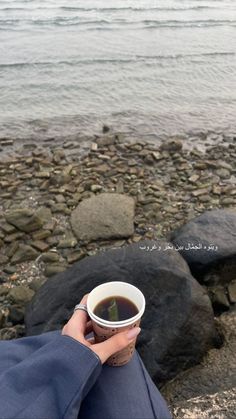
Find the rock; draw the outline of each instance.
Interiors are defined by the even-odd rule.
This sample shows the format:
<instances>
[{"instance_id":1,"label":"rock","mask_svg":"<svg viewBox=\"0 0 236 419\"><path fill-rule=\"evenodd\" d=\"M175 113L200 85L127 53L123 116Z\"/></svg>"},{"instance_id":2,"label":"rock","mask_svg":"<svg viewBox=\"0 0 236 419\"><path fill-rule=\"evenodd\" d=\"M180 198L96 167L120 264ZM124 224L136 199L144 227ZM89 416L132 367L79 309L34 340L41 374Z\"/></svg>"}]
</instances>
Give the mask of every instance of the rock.
<instances>
[{"instance_id":1,"label":"rock","mask_svg":"<svg viewBox=\"0 0 236 419\"><path fill-rule=\"evenodd\" d=\"M16 270L16 267L14 266L9 265L5 267L4 267L3 271L8 274L14 274Z\"/></svg>"},{"instance_id":2,"label":"rock","mask_svg":"<svg viewBox=\"0 0 236 419\"><path fill-rule=\"evenodd\" d=\"M35 294L34 291L25 286L17 286L13 288L12 288L9 293L8 296L9 300L16 304L24 305L30 301L34 295Z\"/></svg>"},{"instance_id":3,"label":"rock","mask_svg":"<svg viewBox=\"0 0 236 419\"><path fill-rule=\"evenodd\" d=\"M36 232L32 234L32 236L34 240L40 240L40 241L51 236L51 231L47 230L40 230Z\"/></svg>"},{"instance_id":4,"label":"rock","mask_svg":"<svg viewBox=\"0 0 236 419\"><path fill-rule=\"evenodd\" d=\"M0 285L0 296L5 296L9 293L10 289L4 286L5 285Z\"/></svg>"},{"instance_id":5,"label":"rock","mask_svg":"<svg viewBox=\"0 0 236 419\"><path fill-rule=\"evenodd\" d=\"M193 174L189 179L190 182L192 183L196 183L196 182L199 178L200 176L196 174Z\"/></svg>"},{"instance_id":6,"label":"rock","mask_svg":"<svg viewBox=\"0 0 236 419\"><path fill-rule=\"evenodd\" d=\"M50 222L51 218L52 218L52 214L50 209L46 207L42 207L40 208L36 211L36 215L42 220L43 224Z\"/></svg>"},{"instance_id":7,"label":"rock","mask_svg":"<svg viewBox=\"0 0 236 419\"><path fill-rule=\"evenodd\" d=\"M207 419L211 418L224 419L231 419L235 418L236 404L236 384L235 380L236 374L236 363L235 359L236 347L236 309L225 313L218 318L218 324L224 335L224 343L220 349L211 349L200 364L182 373L162 389L162 393L171 407L174 418L188 419Z\"/></svg>"},{"instance_id":8,"label":"rock","mask_svg":"<svg viewBox=\"0 0 236 419\"><path fill-rule=\"evenodd\" d=\"M57 195L55 197L56 202L59 203L64 203L66 201L65 197L61 194Z\"/></svg>"},{"instance_id":9,"label":"rock","mask_svg":"<svg viewBox=\"0 0 236 419\"><path fill-rule=\"evenodd\" d=\"M11 260L11 262L15 264L31 260L35 260L39 254L36 250L31 247L31 246L23 244L20 244L17 251L16 252L13 256Z\"/></svg>"},{"instance_id":10,"label":"rock","mask_svg":"<svg viewBox=\"0 0 236 419\"><path fill-rule=\"evenodd\" d=\"M14 242L10 244L6 250L6 252L5 252L8 257L10 258L14 255L17 250L19 246L19 243L18 242Z\"/></svg>"},{"instance_id":11,"label":"rock","mask_svg":"<svg viewBox=\"0 0 236 419\"><path fill-rule=\"evenodd\" d=\"M96 144L97 142L98 146L106 146L110 145L115 144L116 140L116 136L112 135L103 135L105 136L96 139Z\"/></svg>"},{"instance_id":12,"label":"rock","mask_svg":"<svg viewBox=\"0 0 236 419\"><path fill-rule=\"evenodd\" d=\"M1 229L7 234L11 234L15 232L16 230L14 226L10 224L5 222L6 223L2 222L4 223L1 223Z\"/></svg>"},{"instance_id":13,"label":"rock","mask_svg":"<svg viewBox=\"0 0 236 419\"><path fill-rule=\"evenodd\" d=\"M173 250L163 251L147 251L147 246L151 247L167 244L160 241L143 241L118 249L114 249L85 258L75 264L69 269L46 282L39 290L28 308L26 315L27 335L36 334L60 328L72 313L74 307L83 295L102 282L122 280L133 284L140 288L144 294L147 302L146 311L142 321L142 333L139 339L139 351L152 377L160 384L173 377L181 370L197 363L208 348L215 344L216 333L212 308L210 301L205 291L191 275L188 266L179 253Z\"/></svg>"},{"instance_id":14,"label":"rock","mask_svg":"<svg viewBox=\"0 0 236 419\"><path fill-rule=\"evenodd\" d=\"M44 171L40 172L37 172L33 175L37 178L44 179L44 178L49 179L50 177L50 172L48 171Z\"/></svg>"},{"instance_id":15,"label":"rock","mask_svg":"<svg viewBox=\"0 0 236 419\"><path fill-rule=\"evenodd\" d=\"M5 242L8 243L15 242L15 241L24 237L25 233L21 232L17 231L19 232L16 232L6 236L4 239Z\"/></svg>"},{"instance_id":16,"label":"rock","mask_svg":"<svg viewBox=\"0 0 236 419\"><path fill-rule=\"evenodd\" d=\"M59 254L55 252L47 252L41 255L41 260L46 263L51 263L58 262L60 258Z\"/></svg>"},{"instance_id":17,"label":"rock","mask_svg":"<svg viewBox=\"0 0 236 419\"><path fill-rule=\"evenodd\" d=\"M67 262L70 263L70 264L75 262L81 259L85 256L85 253L83 251L79 250L73 252L68 255L67 256Z\"/></svg>"},{"instance_id":18,"label":"rock","mask_svg":"<svg viewBox=\"0 0 236 419\"><path fill-rule=\"evenodd\" d=\"M4 314L0 311L0 330L2 328L5 320L5 318Z\"/></svg>"},{"instance_id":19,"label":"rock","mask_svg":"<svg viewBox=\"0 0 236 419\"><path fill-rule=\"evenodd\" d=\"M49 249L49 245L41 240L36 240L32 242L31 241L32 246L37 250L39 250L39 252L44 252Z\"/></svg>"},{"instance_id":20,"label":"rock","mask_svg":"<svg viewBox=\"0 0 236 419\"><path fill-rule=\"evenodd\" d=\"M97 143L93 142L92 142L90 147L91 151L97 151L98 147Z\"/></svg>"},{"instance_id":21,"label":"rock","mask_svg":"<svg viewBox=\"0 0 236 419\"><path fill-rule=\"evenodd\" d=\"M57 247L62 249L69 248L73 248L77 245L77 241L75 237L71 236L72 237L66 237L60 240Z\"/></svg>"},{"instance_id":22,"label":"rock","mask_svg":"<svg viewBox=\"0 0 236 419\"><path fill-rule=\"evenodd\" d=\"M235 303L236 303L236 280L234 281L228 285L228 291L229 299L232 304Z\"/></svg>"},{"instance_id":23,"label":"rock","mask_svg":"<svg viewBox=\"0 0 236 419\"><path fill-rule=\"evenodd\" d=\"M22 209L10 210L5 213L5 217L8 223L12 224L20 230L28 233L36 230L41 228L43 225L43 221L33 210L24 208L25 209Z\"/></svg>"},{"instance_id":24,"label":"rock","mask_svg":"<svg viewBox=\"0 0 236 419\"><path fill-rule=\"evenodd\" d=\"M0 265L5 265L8 261L8 257L6 255L0 254Z\"/></svg>"},{"instance_id":25,"label":"rock","mask_svg":"<svg viewBox=\"0 0 236 419\"><path fill-rule=\"evenodd\" d=\"M33 281L29 283L29 288L35 292L39 290L38 289L42 286L45 281L45 279L37 279L33 280Z\"/></svg>"},{"instance_id":26,"label":"rock","mask_svg":"<svg viewBox=\"0 0 236 419\"><path fill-rule=\"evenodd\" d=\"M153 165L155 161L154 156L153 158L152 154L147 154L144 158L144 162L149 165Z\"/></svg>"},{"instance_id":27,"label":"rock","mask_svg":"<svg viewBox=\"0 0 236 419\"><path fill-rule=\"evenodd\" d=\"M92 192L98 192L102 190L102 186L101 185L93 184L90 188Z\"/></svg>"},{"instance_id":28,"label":"rock","mask_svg":"<svg viewBox=\"0 0 236 419\"><path fill-rule=\"evenodd\" d=\"M216 169L216 174L221 178L225 179L226 178L230 178L231 174L229 170L227 169L221 168L217 170Z\"/></svg>"},{"instance_id":29,"label":"rock","mask_svg":"<svg viewBox=\"0 0 236 419\"><path fill-rule=\"evenodd\" d=\"M46 277L50 277L54 275L65 271L66 270L66 266L61 264L47 264L45 268L44 273Z\"/></svg>"},{"instance_id":30,"label":"rock","mask_svg":"<svg viewBox=\"0 0 236 419\"><path fill-rule=\"evenodd\" d=\"M227 198L223 198L221 201L221 204L227 206L227 205L231 205L236 204L236 200L233 198L228 197L229 198L225 197Z\"/></svg>"},{"instance_id":31,"label":"rock","mask_svg":"<svg viewBox=\"0 0 236 419\"><path fill-rule=\"evenodd\" d=\"M219 286L214 288L214 287L209 289L209 292L213 307L216 313L221 313L221 312L229 309L230 305L224 289L224 288Z\"/></svg>"},{"instance_id":32,"label":"rock","mask_svg":"<svg viewBox=\"0 0 236 419\"><path fill-rule=\"evenodd\" d=\"M236 277L236 211L221 210L216 210L208 211L190 221L182 227L174 231L171 235L172 242L177 246L183 246L186 248L180 251L180 252L189 265L193 275L200 281L212 285L219 283L227 283ZM201 247L203 248L191 249L191 246Z\"/></svg>"},{"instance_id":33,"label":"rock","mask_svg":"<svg viewBox=\"0 0 236 419\"><path fill-rule=\"evenodd\" d=\"M192 191L192 195L195 197L197 197L201 195L207 194L209 193L209 189L205 188L201 188L203 189L199 189Z\"/></svg>"},{"instance_id":34,"label":"rock","mask_svg":"<svg viewBox=\"0 0 236 419\"><path fill-rule=\"evenodd\" d=\"M25 310L22 306L13 304L9 308L9 316L8 316L10 321L14 324L23 323L24 319L24 314Z\"/></svg>"},{"instance_id":35,"label":"rock","mask_svg":"<svg viewBox=\"0 0 236 419\"><path fill-rule=\"evenodd\" d=\"M158 151L154 151L151 153L155 160L158 161L163 159L163 155Z\"/></svg>"},{"instance_id":36,"label":"rock","mask_svg":"<svg viewBox=\"0 0 236 419\"><path fill-rule=\"evenodd\" d=\"M171 139L162 143L160 149L163 150L174 152L182 150L183 145L181 141L182 140L176 139Z\"/></svg>"},{"instance_id":37,"label":"rock","mask_svg":"<svg viewBox=\"0 0 236 419\"><path fill-rule=\"evenodd\" d=\"M105 134L109 132L110 131L110 127L104 124L102 130L103 134Z\"/></svg>"},{"instance_id":38,"label":"rock","mask_svg":"<svg viewBox=\"0 0 236 419\"><path fill-rule=\"evenodd\" d=\"M12 327L10 328L4 328L0 330L0 340L9 340L17 338L17 332L16 328Z\"/></svg>"},{"instance_id":39,"label":"rock","mask_svg":"<svg viewBox=\"0 0 236 419\"><path fill-rule=\"evenodd\" d=\"M72 228L76 236L80 240L91 240L111 238L128 237L132 235L134 231L134 227L133 223L134 219L134 200L130 197L121 194L111 193L102 193L98 195L82 201L75 210L71 213L71 222Z\"/></svg>"}]
</instances>

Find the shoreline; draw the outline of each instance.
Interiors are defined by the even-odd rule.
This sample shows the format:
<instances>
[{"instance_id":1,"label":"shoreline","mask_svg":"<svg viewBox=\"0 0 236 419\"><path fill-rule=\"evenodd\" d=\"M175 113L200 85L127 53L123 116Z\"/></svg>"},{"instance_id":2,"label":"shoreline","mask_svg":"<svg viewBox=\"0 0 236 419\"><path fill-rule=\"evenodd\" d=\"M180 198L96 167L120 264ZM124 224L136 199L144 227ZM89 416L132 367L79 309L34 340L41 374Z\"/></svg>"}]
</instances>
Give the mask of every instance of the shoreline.
<instances>
[{"instance_id":1,"label":"shoreline","mask_svg":"<svg viewBox=\"0 0 236 419\"><path fill-rule=\"evenodd\" d=\"M88 153L92 142L102 137L102 134L96 128L102 131L108 129L109 135L118 135L124 142L131 143L137 143L141 139L144 144L151 145L155 147L159 147L166 141L172 138L181 140L183 145L183 149L190 151L197 147L200 151L205 152L207 147L212 147L217 145L235 143L236 134L229 130L227 133L221 130L212 130L185 132L177 134L160 134L146 133L138 135L135 131L115 131L108 126L99 124L92 132L88 131L83 132L75 128L73 132L62 135L57 132L50 132L50 130L35 131L31 135L27 134L19 136L7 135L0 136L0 149L1 157L7 158L12 157L16 157L20 155L25 155L35 150L38 146L42 148L47 147L51 150L55 148L63 148L66 155L70 155L70 150L77 149L81 155Z\"/></svg>"}]
</instances>

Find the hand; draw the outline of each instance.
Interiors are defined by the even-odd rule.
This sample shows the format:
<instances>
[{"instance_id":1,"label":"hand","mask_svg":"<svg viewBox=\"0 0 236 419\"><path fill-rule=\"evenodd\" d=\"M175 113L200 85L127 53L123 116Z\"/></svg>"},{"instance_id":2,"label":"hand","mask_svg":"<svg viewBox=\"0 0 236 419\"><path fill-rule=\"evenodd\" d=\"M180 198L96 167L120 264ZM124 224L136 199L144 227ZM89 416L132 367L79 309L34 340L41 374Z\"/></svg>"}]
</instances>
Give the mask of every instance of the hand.
<instances>
[{"instance_id":1,"label":"hand","mask_svg":"<svg viewBox=\"0 0 236 419\"><path fill-rule=\"evenodd\" d=\"M118 333L105 341L101 343L96 344L94 338L87 339L84 337L92 331L92 325L91 321L88 321L88 315L85 311L81 310L76 310L70 319L62 329L62 335L66 335L71 337L88 347L97 354L100 359L102 364L112 355L128 346L137 336L141 330L138 326L130 330ZM88 295L87 293L82 299L80 303L82 304L86 304Z\"/></svg>"}]
</instances>

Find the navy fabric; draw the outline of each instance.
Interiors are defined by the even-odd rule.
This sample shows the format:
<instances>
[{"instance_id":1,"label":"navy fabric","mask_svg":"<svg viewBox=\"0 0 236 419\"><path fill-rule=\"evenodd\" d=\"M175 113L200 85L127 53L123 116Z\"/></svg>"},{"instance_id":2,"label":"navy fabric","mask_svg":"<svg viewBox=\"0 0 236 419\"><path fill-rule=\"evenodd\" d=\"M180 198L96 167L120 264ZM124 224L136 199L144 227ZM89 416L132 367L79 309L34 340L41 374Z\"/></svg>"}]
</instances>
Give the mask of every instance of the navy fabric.
<instances>
[{"instance_id":1,"label":"navy fabric","mask_svg":"<svg viewBox=\"0 0 236 419\"><path fill-rule=\"evenodd\" d=\"M98 357L88 348L70 337L61 335L60 331L55 331L36 336L0 342L0 419L7 419L106 419L167 419L171 417L165 402L149 376L139 356L136 352L132 359L127 365L120 367L110 367L106 365L102 366Z\"/></svg>"},{"instance_id":2,"label":"navy fabric","mask_svg":"<svg viewBox=\"0 0 236 419\"><path fill-rule=\"evenodd\" d=\"M131 361L126 365L119 367L110 367L104 364L102 372L95 384L82 403L78 418L81 419L172 419L165 401L151 379L140 358L136 351Z\"/></svg>"}]
</instances>

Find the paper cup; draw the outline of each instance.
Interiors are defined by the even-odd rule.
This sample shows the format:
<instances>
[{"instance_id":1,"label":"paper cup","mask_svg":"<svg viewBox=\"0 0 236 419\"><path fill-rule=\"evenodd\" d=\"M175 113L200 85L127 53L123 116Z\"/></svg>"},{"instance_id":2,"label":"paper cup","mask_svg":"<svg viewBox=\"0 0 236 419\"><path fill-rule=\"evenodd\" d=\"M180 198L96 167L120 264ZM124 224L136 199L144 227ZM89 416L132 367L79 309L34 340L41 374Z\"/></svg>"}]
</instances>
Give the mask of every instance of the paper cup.
<instances>
[{"instance_id":1,"label":"paper cup","mask_svg":"<svg viewBox=\"0 0 236 419\"><path fill-rule=\"evenodd\" d=\"M88 296L87 305L88 313L91 319L95 338L95 341L98 343L106 340L117 333L139 326L143 314L145 309L145 299L143 294L137 287L125 282L114 281L102 284L92 290ZM121 321L107 321L95 315L94 310L98 303L107 298L113 296L117 296L126 298L130 300L135 304L139 311L134 317ZM123 350L118 352L110 357L107 361L108 365L113 366L122 366L129 362L133 354L136 341L136 339L131 342L129 346Z\"/></svg>"}]
</instances>

